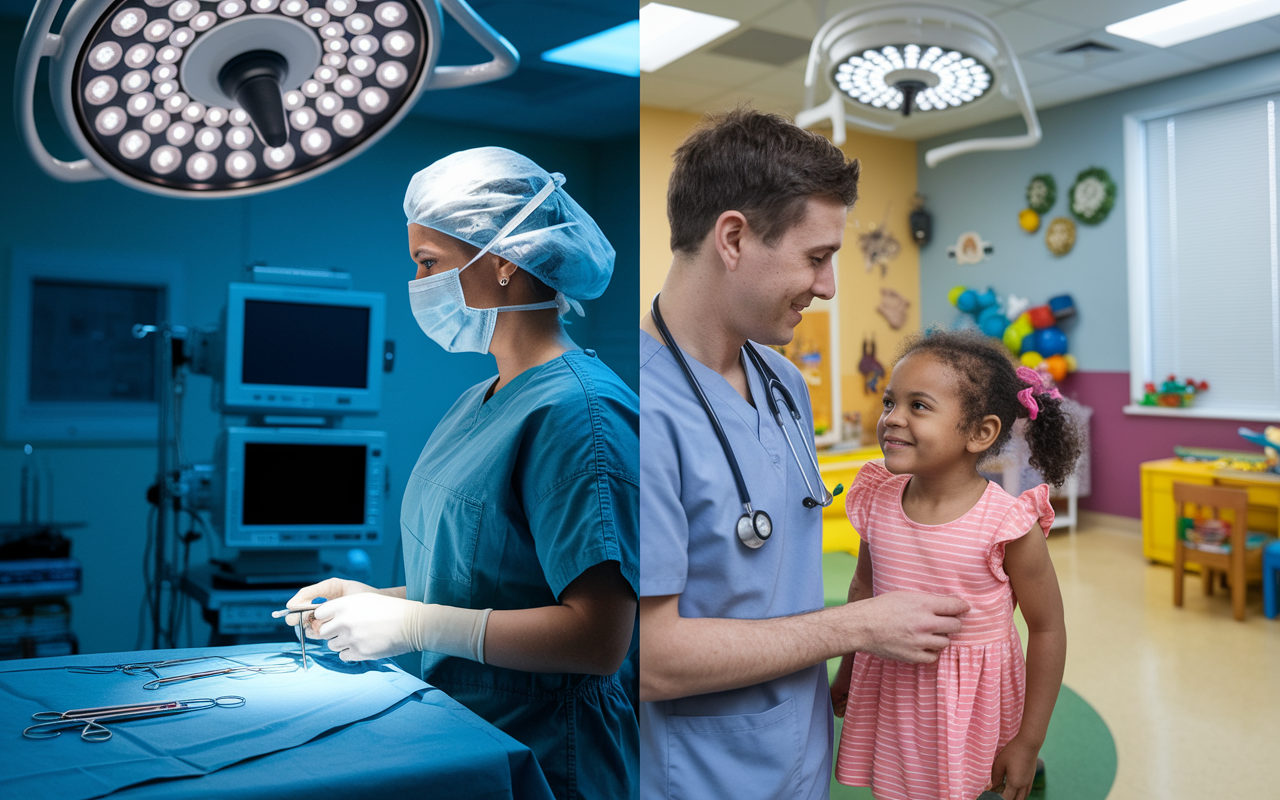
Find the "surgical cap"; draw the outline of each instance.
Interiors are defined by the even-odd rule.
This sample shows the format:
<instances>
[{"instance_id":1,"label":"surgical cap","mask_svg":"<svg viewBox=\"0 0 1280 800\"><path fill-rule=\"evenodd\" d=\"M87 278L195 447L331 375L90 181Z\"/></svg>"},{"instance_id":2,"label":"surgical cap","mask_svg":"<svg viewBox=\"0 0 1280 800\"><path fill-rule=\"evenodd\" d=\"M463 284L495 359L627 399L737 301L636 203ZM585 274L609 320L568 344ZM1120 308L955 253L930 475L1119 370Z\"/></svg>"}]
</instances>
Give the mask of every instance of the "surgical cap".
<instances>
[{"instance_id":1,"label":"surgical cap","mask_svg":"<svg viewBox=\"0 0 1280 800\"><path fill-rule=\"evenodd\" d=\"M439 160L413 176L405 195L404 208L409 223L417 223L484 249L548 182L555 180L556 189L490 251L524 269L569 298L592 299L602 295L614 270L615 251L595 222L563 189L564 175L547 172L524 156L500 147L484 147L458 152Z\"/></svg>"}]
</instances>

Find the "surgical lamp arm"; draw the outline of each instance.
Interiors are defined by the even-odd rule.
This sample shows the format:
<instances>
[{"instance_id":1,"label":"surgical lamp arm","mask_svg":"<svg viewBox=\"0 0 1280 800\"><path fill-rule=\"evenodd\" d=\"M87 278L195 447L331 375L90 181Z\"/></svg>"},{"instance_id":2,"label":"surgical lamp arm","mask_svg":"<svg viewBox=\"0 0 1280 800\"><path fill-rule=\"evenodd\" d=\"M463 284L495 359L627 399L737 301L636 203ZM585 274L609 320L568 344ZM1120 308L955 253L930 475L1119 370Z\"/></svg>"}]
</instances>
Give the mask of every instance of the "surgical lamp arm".
<instances>
[{"instance_id":1,"label":"surgical lamp arm","mask_svg":"<svg viewBox=\"0 0 1280 800\"><path fill-rule=\"evenodd\" d=\"M105 175L86 158L70 162L59 160L50 154L41 141L34 117L34 91L40 58L58 56L63 44L61 36L48 32L63 0L37 0L19 49L15 81L15 120L17 129L36 163L51 177L65 182L79 182L104 179Z\"/></svg>"},{"instance_id":2,"label":"surgical lamp arm","mask_svg":"<svg viewBox=\"0 0 1280 800\"><path fill-rule=\"evenodd\" d=\"M502 79L514 73L519 65L519 56L514 47L471 8L465 0L441 0L442 7L458 22L460 26L494 57L489 62L464 66L436 66L425 88L432 90L463 87Z\"/></svg>"}]
</instances>

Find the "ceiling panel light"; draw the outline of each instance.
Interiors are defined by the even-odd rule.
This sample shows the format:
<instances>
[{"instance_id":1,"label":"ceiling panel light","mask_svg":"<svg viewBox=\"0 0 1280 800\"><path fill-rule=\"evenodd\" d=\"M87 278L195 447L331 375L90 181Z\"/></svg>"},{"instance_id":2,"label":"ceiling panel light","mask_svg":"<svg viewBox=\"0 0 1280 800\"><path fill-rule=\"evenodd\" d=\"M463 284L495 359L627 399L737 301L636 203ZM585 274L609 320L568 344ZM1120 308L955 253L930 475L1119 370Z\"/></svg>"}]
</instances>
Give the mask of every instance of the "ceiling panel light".
<instances>
[{"instance_id":1,"label":"ceiling panel light","mask_svg":"<svg viewBox=\"0 0 1280 800\"><path fill-rule=\"evenodd\" d=\"M58 48L47 45L63 0L38 1L19 50L16 81L19 130L36 163L53 178L72 182L110 178L152 193L182 197L223 197L256 193L298 183L332 169L367 148L399 122L424 90L462 87L507 77L519 66L516 50L461 0L173 0L76 0L57 33ZM56 159L43 147L33 113L36 74L44 57L50 59L49 82L59 120L85 158L70 162ZM437 65L446 11L488 51L492 61L464 66ZM344 56L356 38L372 42L358 59ZM365 96L368 75L377 75L378 92ZM374 15L356 13L358 5Z\"/></svg>"},{"instance_id":2,"label":"ceiling panel light","mask_svg":"<svg viewBox=\"0 0 1280 800\"><path fill-rule=\"evenodd\" d=\"M1280 14L1280 0L1185 0L1105 27L1107 32L1162 48L1169 47L1251 23Z\"/></svg>"},{"instance_id":3,"label":"ceiling panel light","mask_svg":"<svg viewBox=\"0 0 1280 800\"><path fill-rule=\"evenodd\" d=\"M636 77L640 75L640 24L637 19L544 52L541 57L546 61Z\"/></svg>"},{"instance_id":4,"label":"ceiling panel light","mask_svg":"<svg viewBox=\"0 0 1280 800\"><path fill-rule=\"evenodd\" d=\"M740 26L740 21L652 2L639 10L639 45L640 51L639 66L643 72L654 72Z\"/></svg>"}]
</instances>

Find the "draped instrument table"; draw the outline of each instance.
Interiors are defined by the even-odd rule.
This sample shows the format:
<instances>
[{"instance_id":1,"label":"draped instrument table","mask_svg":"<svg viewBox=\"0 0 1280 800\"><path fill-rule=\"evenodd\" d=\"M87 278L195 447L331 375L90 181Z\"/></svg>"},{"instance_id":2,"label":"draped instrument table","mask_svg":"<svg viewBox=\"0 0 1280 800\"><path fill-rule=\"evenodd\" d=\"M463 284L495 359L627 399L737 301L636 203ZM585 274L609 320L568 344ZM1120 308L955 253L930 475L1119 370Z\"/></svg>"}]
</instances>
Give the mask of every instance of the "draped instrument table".
<instances>
[{"instance_id":1,"label":"draped instrument table","mask_svg":"<svg viewBox=\"0 0 1280 800\"><path fill-rule=\"evenodd\" d=\"M309 669L274 673L247 672L165 684L153 691L141 688L150 680L240 665L275 667L299 663L299 649L290 643L71 656L0 662L0 798L79 800L109 796L113 798L308 799L333 793L348 797L429 796L433 798L524 798L548 800L553 796L530 750L435 688L404 672L390 660L346 664L322 647L308 647ZM84 742L75 729L53 739L35 740L21 736L35 711L59 711L118 704L230 696L245 697L244 706L106 724L113 734L110 742ZM200 656L214 658L159 668L156 675L71 672L66 667L100 667Z\"/></svg>"}]
</instances>

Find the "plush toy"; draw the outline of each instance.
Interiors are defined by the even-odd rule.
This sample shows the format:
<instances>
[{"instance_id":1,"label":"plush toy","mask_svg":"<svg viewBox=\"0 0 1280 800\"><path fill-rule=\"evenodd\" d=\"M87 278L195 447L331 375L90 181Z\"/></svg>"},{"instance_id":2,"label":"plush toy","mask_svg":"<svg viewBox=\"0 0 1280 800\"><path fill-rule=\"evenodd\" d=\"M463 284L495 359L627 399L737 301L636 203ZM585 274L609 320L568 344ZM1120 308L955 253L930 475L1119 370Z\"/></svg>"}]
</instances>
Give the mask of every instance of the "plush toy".
<instances>
[{"instance_id":1,"label":"plush toy","mask_svg":"<svg viewBox=\"0 0 1280 800\"><path fill-rule=\"evenodd\" d=\"M1052 297L1043 305L1031 307L1027 299L1010 294L1002 303L991 287L982 293L964 286L955 286L948 293L949 303L970 317L961 319L962 324L975 325L987 335L1001 340L1009 351L1025 365L1048 375L1058 382L1077 369L1076 359L1067 353L1069 340L1057 323L1077 313L1072 296L1065 294Z\"/></svg>"}]
</instances>

